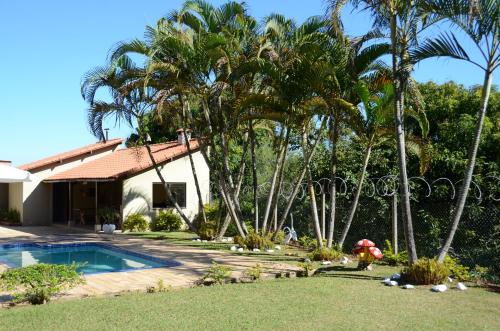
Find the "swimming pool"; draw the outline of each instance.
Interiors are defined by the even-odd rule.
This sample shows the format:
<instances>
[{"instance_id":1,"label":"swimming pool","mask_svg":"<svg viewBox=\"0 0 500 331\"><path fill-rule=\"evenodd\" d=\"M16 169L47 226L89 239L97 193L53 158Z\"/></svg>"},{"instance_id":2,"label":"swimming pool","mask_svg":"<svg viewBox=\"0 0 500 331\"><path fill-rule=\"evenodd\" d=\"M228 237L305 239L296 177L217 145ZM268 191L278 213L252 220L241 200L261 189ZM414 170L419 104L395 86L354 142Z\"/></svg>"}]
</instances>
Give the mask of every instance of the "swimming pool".
<instances>
[{"instance_id":1,"label":"swimming pool","mask_svg":"<svg viewBox=\"0 0 500 331\"><path fill-rule=\"evenodd\" d=\"M180 263L174 260L165 260L134 252L113 246L99 243L50 244L28 243L10 244L0 245L0 264L4 264L10 267L21 267L33 264L41 263L56 264L70 264L74 263L78 264L77 271L86 274L91 274L107 272L117 272L131 270L178 266Z\"/></svg>"}]
</instances>

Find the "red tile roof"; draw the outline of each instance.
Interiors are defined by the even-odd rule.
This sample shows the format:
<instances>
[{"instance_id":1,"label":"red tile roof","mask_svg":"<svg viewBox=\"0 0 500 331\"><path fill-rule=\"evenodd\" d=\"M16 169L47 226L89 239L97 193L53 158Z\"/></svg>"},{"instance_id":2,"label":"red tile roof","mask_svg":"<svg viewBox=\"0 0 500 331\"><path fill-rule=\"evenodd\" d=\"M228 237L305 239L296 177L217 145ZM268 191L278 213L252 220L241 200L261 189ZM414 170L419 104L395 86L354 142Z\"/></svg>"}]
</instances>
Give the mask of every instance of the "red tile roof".
<instances>
[{"instance_id":1,"label":"red tile roof","mask_svg":"<svg viewBox=\"0 0 500 331\"><path fill-rule=\"evenodd\" d=\"M149 156L145 147L137 147L118 150L112 153L97 159L60 173L45 179L46 182L69 181L100 181L113 180L134 175L153 166ZM163 163L168 162L180 156L187 154L187 147L176 141L151 145L152 152L157 163ZM198 150L198 144L195 140L191 140L190 145L192 150Z\"/></svg>"},{"instance_id":2,"label":"red tile roof","mask_svg":"<svg viewBox=\"0 0 500 331\"><path fill-rule=\"evenodd\" d=\"M92 154L96 152L114 147L119 145L124 141L119 138L117 139L108 140L105 142L99 142L75 149L62 153L27 164L25 164L17 168L27 171L44 167L53 164L58 163L62 163L67 160L88 154Z\"/></svg>"}]
</instances>

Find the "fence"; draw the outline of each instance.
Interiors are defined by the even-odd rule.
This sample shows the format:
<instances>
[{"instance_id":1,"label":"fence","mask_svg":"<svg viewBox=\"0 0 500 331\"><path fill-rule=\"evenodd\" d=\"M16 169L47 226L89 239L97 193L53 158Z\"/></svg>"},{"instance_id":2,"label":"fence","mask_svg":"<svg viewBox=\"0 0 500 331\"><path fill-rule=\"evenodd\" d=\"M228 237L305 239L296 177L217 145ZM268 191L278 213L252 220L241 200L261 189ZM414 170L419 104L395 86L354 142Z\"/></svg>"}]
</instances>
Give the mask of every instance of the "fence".
<instances>
[{"instance_id":1,"label":"fence","mask_svg":"<svg viewBox=\"0 0 500 331\"><path fill-rule=\"evenodd\" d=\"M490 259L490 253L494 232L500 232L500 177L492 176L474 178L463 215L453 242L452 253L461 259L463 263L470 265L478 264L487 266ZM405 246L398 194L398 180L396 176L390 175L379 178L368 178L364 184L358 207L345 243L346 248L361 238L371 238L379 247L383 246L385 240L390 240L397 249L402 250ZM411 177L410 184L414 232L418 255L423 256L434 256L448 234L452 212L455 207L461 181L453 181L447 178L429 179L421 177ZM302 183L291 212L287 225L290 226L293 218L293 225L299 235L312 234L311 212L306 189L306 183ZM342 178L336 178L335 183L337 191L336 223L334 227L334 238L338 239L344 227L354 191L357 183L348 181ZM332 183L330 179L324 178L313 182L318 204L318 212L323 234L328 233L330 192ZM293 184L286 182L281 185L277 210L278 218L291 194ZM269 182L258 186L259 210L264 210L270 186ZM243 187L241 201L252 201L252 187Z\"/></svg>"}]
</instances>

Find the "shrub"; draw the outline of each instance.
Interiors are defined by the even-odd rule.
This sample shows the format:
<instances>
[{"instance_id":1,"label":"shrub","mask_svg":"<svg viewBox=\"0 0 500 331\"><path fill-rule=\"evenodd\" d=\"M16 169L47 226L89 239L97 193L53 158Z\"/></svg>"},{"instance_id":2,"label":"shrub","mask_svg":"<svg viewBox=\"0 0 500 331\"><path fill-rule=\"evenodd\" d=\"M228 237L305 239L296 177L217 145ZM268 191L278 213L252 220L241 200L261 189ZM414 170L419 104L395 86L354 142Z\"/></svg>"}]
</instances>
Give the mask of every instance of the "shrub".
<instances>
[{"instance_id":1,"label":"shrub","mask_svg":"<svg viewBox=\"0 0 500 331\"><path fill-rule=\"evenodd\" d=\"M14 295L16 302L29 302L32 304L43 304L50 301L51 297L55 295L64 289L70 288L83 283L83 279L76 270L77 266L75 264L69 265L45 264L36 264L25 267L9 269L0 275L0 283L6 290L22 291Z\"/></svg>"},{"instance_id":2,"label":"shrub","mask_svg":"<svg viewBox=\"0 0 500 331\"><path fill-rule=\"evenodd\" d=\"M460 281L467 281L471 279L470 275L469 268L459 263L457 259L452 258L451 256L447 255L444 260L444 264L448 269L453 278L454 278Z\"/></svg>"},{"instance_id":3,"label":"shrub","mask_svg":"<svg viewBox=\"0 0 500 331\"><path fill-rule=\"evenodd\" d=\"M274 247L274 243L272 242L268 236L262 236L259 234L255 232L250 232L247 236L245 242L247 248L250 249L260 249L262 250L267 249L271 249Z\"/></svg>"},{"instance_id":4,"label":"shrub","mask_svg":"<svg viewBox=\"0 0 500 331\"><path fill-rule=\"evenodd\" d=\"M0 221L4 221L9 223L12 224L20 225L21 224L20 219L20 213L18 210L14 209L11 209L7 210L0 210Z\"/></svg>"},{"instance_id":5,"label":"shrub","mask_svg":"<svg viewBox=\"0 0 500 331\"><path fill-rule=\"evenodd\" d=\"M282 230L281 230L277 232L274 242L278 244L280 244L284 242L285 234L286 233Z\"/></svg>"},{"instance_id":6,"label":"shrub","mask_svg":"<svg viewBox=\"0 0 500 331\"><path fill-rule=\"evenodd\" d=\"M298 240L299 244L304 248L307 249L311 249L315 247L316 245L316 239L313 238L307 235L302 235Z\"/></svg>"},{"instance_id":7,"label":"shrub","mask_svg":"<svg viewBox=\"0 0 500 331\"><path fill-rule=\"evenodd\" d=\"M140 214L136 213L127 216L127 217L123 224L123 230L131 231L131 232L135 231L142 232L147 231L149 227L149 224L145 217Z\"/></svg>"},{"instance_id":8,"label":"shrub","mask_svg":"<svg viewBox=\"0 0 500 331\"><path fill-rule=\"evenodd\" d=\"M306 277L310 277L308 276L316 269L314 263L308 260L304 261L306 262L302 262L297 265L301 268L302 268L302 275Z\"/></svg>"},{"instance_id":9,"label":"shrub","mask_svg":"<svg viewBox=\"0 0 500 331\"><path fill-rule=\"evenodd\" d=\"M339 259L342 255L342 253L333 249L332 249L324 247L322 248L318 248L314 250L309 254L308 253L309 258L313 261L331 261L337 259Z\"/></svg>"},{"instance_id":10,"label":"shrub","mask_svg":"<svg viewBox=\"0 0 500 331\"><path fill-rule=\"evenodd\" d=\"M231 274L232 269L228 266L221 265L214 261L213 260L212 265L201 279L201 283L205 283L206 281L210 281L218 285L223 285L225 281Z\"/></svg>"},{"instance_id":11,"label":"shrub","mask_svg":"<svg viewBox=\"0 0 500 331\"><path fill-rule=\"evenodd\" d=\"M245 239L242 237L238 235L236 236L234 236L233 240L234 244L235 244L241 247L246 248L247 248Z\"/></svg>"},{"instance_id":12,"label":"shrub","mask_svg":"<svg viewBox=\"0 0 500 331\"><path fill-rule=\"evenodd\" d=\"M262 277L262 273L263 273L261 264L256 264L256 265L252 267L247 269L244 271L244 275L253 279L254 280L260 280Z\"/></svg>"},{"instance_id":13,"label":"shrub","mask_svg":"<svg viewBox=\"0 0 500 331\"><path fill-rule=\"evenodd\" d=\"M405 282L417 285L423 285L438 284L442 283L446 280L450 273L446 265L439 263L436 259L422 258L416 261L411 265L403 269L401 273L402 280Z\"/></svg>"},{"instance_id":14,"label":"shrub","mask_svg":"<svg viewBox=\"0 0 500 331\"><path fill-rule=\"evenodd\" d=\"M160 211L156 218L152 221L151 226L152 231L162 231L166 232L179 231L182 226L182 220L180 216L171 210L164 211Z\"/></svg>"},{"instance_id":15,"label":"shrub","mask_svg":"<svg viewBox=\"0 0 500 331\"><path fill-rule=\"evenodd\" d=\"M147 287L146 292L149 293L162 293L170 291L172 288L170 285L168 286L165 285L163 279L159 279L157 283L157 286L153 286Z\"/></svg>"},{"instance_id":16,"label":"shrub","mask_svg":"<svg viewBox=\"0 0 500 331\"><path fill-rule=\"evenodd\" d=\"M206 222L208 223L202 223L199 227L197 231L197 233L201 239L206 240L212 240L216 237L217 233L217 230L216 225L210 222Z\"/></svg>"},{"instance_id":17,"label":"shrub","mask_svg":"<svg viewBox=\"0 0 500 331\"><path fill-rule=\"evenodd\" d=\"M385 247L383 250L383 261L384 261L390 265L393 266L403 265L407 265L408 261L408 255L406 251L402 251L397 254L394 253L391 242L389 240L385 240Z\"/></svg>"}]
</instances>

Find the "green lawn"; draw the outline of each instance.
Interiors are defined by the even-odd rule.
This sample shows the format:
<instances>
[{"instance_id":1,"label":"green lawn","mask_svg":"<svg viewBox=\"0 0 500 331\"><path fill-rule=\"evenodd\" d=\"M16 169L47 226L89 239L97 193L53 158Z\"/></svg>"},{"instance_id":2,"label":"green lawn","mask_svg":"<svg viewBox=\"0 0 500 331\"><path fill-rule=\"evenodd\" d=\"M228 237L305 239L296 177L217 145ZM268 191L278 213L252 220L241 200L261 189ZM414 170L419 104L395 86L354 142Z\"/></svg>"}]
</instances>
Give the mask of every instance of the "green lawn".
<instances>
[{"instance_id":1,"label":"green lawn","mask_svg":"<svg viewBox=\"0 0 500 331\"><path fill-rule=\"evenodd\" d=\"M199 237L195 233L179 231L180 232L128 232L126 235L156 240L162 240L172 244L195 247L204 249L219 250L238 255L249 256L265 261L283 262L286 263L297 264L307 253L305 250L290 246L281 245L282 249L281 251L276 250L272 253L247 251L242 252L230 251L230 247L234 245L234 243L215 242L202 242L194 241L192 240Z\"/></svg>"},{"instance_id":2,"label":"green lawn","mask_svg":"<svg viewBox=\"0 0 500 331\"><path fill-rule=\"evenodd\" d=\"M157 294L130 294L112 298L93 298L54 302L44 306L31 306L0 310L0 330L128 330L132 329L161 330L301 330L352 330L357 328L361 330L500 330L500 294L480 288L471 288L466 291L450 290L444 293L431 293L427 287L410 290L386 287L380 283L382 277L398 269L377 265L374 272L361 272L335 265L319 276L308 278L286 279L250 284L238 284L215 287L192 288Z\"/></svg>"}]
</instances>

